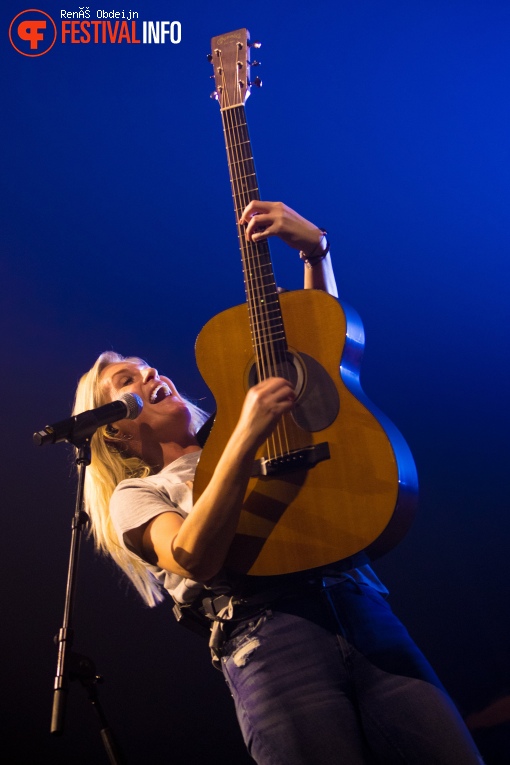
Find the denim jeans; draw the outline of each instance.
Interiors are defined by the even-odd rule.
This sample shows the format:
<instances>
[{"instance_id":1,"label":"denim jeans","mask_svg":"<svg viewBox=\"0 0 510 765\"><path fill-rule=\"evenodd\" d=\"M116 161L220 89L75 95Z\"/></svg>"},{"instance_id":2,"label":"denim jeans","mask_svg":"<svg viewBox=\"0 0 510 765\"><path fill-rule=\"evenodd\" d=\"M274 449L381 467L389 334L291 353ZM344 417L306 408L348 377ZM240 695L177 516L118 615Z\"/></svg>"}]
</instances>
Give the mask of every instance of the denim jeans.
<instances>
[{"instance_id":1,"label":"denim jeans","mask_svg":"<svg viewBox=\"0 0 510 765\"><path fill-rule=\"evenodd\" d=\"M460 716L429 664L410 638L405 628L392 612L385 598L372 588L348 580L322 591L279 602L273 609L239 625L225 645L222 661L222 670L235 702L237 715L248 750L258 765L397 765L480 765L482 760Z\"/></svg>"}]
</instances>

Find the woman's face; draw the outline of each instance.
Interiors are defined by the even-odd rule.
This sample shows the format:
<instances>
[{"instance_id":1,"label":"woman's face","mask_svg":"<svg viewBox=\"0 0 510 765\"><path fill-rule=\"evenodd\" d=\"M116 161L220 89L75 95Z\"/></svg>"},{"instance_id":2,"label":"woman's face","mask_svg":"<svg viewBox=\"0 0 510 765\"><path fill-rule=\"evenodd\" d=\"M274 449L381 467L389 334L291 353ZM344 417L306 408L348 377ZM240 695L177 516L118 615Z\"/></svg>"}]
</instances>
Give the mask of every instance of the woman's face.
<instances>
[{"instance_id":1,"label":"woman's face","mask_svg":"<svg viewBox=\"0 0 510 765\"><path fill-rule=\"evenodd\" d=\"M189 437L190 413L186 404L169 378L159 375L156 369L131 361L125 361L109 364L99 376L105 402L115 400L125 393L136 393L143 401L143 408L139 416L134 420L121 420L114 425L121 433L132 440L134 449L136 441L160 443L171 441L178 443Z\"/></svg>"}]
</instances>

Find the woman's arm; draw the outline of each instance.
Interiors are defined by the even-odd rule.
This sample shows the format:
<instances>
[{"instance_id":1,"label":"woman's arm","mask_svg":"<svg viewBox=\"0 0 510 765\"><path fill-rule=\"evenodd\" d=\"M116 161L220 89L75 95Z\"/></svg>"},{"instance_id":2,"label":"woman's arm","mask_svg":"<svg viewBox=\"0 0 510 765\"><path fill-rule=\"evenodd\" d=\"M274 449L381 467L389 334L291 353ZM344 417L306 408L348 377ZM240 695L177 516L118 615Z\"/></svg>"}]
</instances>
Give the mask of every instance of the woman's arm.
<instances>
[{"instance_id":1,"label":"woman's arm","mask_svg":"<svg viewBox=\"0 0 510 765\"><path fill-rule=\"evenodd\" d=\"M250 203L244 210L239 223L246 225L245 234L247 241L257 242L271 236L278 236L292 248L300 251L303 258L310 258L309 264L305 261L304 287L324 290L338 298L338 292L329 252L321 259L321 255L327 251L327 237L322 230L287 206L280 202L267 202L256 200Z\"/></svg>"},{"instance_id":2,"label":"woman's arm","mask_svg":"<svg viewBox=\"0 0 510 765\"><path fill-rule=\"evenodd\" d=\"M292 408L295 397L293 389L289 382L281 378L270 378L249 389L239 421L221 456L210 482L196 503L193 512L185 519L172 512L163 512L143 526L129 533L130 541L145 560L179 575L206 582L221 569L234 536L257 449L266 440L283 414Z\"/></svg>"}]
</instances>

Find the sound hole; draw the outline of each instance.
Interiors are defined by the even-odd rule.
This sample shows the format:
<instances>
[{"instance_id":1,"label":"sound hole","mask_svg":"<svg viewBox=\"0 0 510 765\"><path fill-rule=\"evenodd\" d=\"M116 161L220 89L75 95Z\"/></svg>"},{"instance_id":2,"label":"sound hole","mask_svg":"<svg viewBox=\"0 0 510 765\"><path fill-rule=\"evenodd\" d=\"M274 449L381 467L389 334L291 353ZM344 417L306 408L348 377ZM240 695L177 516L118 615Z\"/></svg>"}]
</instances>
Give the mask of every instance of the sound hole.
<instances>
[{"instance_id":1,"label":"sound hole","mask_svg":"<svg viewBox=\"0 0 510 765\"><path fill-rule=\"evenodd\" d=\"M262 367L263 375L262 379L269 377L281 377L289 381L293 387L297 397L301 394L305 380L305 371L302 363L299 357L288 351L283 354L280 354L281 358L277 361L273 360L267 363L257 364L253 362L248 373L248 387L252 387L260 381L258 366Z\"/></svg>"},{"instance_id":2,"label":"sound hole","mask_svg":"<svg viewBox=\"0 0 510 765\"><path fill-rule=\"evenodd\" d=\"M337 416L340 408L340 398L335 384L323 366L312 357L302 353L298 355L287 350L280 362L271 362L271 372L266 376L279 376L288 380L294 388L297 398L296 403L291 415L297 425L307 431L313 432L323 430L333 423ZM259 382L259 377L256 363L252 362L247 377L248 387L252 387Z\"/></svg>"}]
</instances>

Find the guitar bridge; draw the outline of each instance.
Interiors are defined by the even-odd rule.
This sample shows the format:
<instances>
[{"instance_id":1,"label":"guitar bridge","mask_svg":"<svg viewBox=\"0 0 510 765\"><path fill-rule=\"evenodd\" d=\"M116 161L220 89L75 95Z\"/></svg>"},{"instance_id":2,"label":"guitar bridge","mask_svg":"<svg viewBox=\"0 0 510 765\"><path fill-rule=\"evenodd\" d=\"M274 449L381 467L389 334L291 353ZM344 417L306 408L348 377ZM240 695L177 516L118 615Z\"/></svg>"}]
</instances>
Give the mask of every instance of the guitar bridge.
<instances>
[{"instance_id":1,"label":"guitar bridge","mask_svg":"<svg viewBox=\"0 0 510 765\"><path fill-rule=\"evenodd\" d=\"M272 458L262 458L254 461L251 476L275 476L293 471L312 468L318 463L322 461L330 458L329 442L322 442L322 443L291 451L285 454Z\"/></svg>"}]
</instances>

